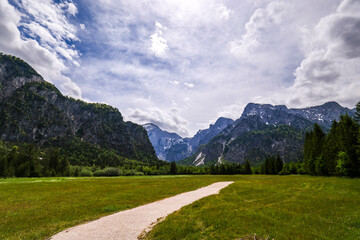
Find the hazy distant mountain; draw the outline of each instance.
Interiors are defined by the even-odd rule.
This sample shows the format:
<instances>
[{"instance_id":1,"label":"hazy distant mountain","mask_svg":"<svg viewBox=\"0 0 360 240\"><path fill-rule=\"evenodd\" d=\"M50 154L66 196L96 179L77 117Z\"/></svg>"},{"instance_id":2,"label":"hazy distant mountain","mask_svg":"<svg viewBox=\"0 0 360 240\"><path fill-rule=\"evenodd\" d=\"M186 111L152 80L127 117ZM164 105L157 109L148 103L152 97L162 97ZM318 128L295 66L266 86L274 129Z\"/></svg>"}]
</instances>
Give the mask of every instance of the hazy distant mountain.
<instances>
[{"instance_id":1,"label":"hazy distant mountain","mask_svg":"<svg viewBox=\"0 0 360 240\"><path fill-rule=\"evenodd\" d=\"M151 123L147 123L142 126L147 130L149 138L152 144L159 159L164 160L166 160L166 153L165 155L166 150L170 148L177 140L182 139L178 134L174 133L170 133L166 131L162 130L156 125Z\"/></svg>"},{"instance_id":2,"label":"hazy distant mountain","mask_svg":"<svg viewBox=\"0 0 360 240\"><path fill-rule=\"evenodd\" d=\"M103 104L92 104L66 97L53 85L47 82L31 67L24 61L12 56L0 54L0 136L2 141L32 143L42 146L54 146L62 147L71 142L84 142L113 151L120 156L141 161L152 162L158 161L153 147L144 128L131 122L124 122L121 114L116 108ZM81 156L82 149L76 149Z\"/></svg>"},{"instance_id":3,"label":"hazy distant mountain","mask_svg":"<svg viewBox=\"0 0 360 240\"><path fill-rule=\"evenodd\" d=\"M208 143L211 139L217 135L224 129L234 122L233 120L226 118L219 118L215 123L210 125L208 129L203 130L199 130L195 136L191 138L182 138L175 133L170 133L166 131L162 130L154 124L149 123L142 126L148 131L149 138L155 149L157 155L160 159L170 161L178 161L187 157L188 157L197 150L199 146Z\"/></svg>"},{"instance_id":4,"label":"hazy distant mountain","mask_svg":"<svg viewBox=\"0 0 360 240\"><path fill-rule=\"evenodd\" d=\"M301 109L289 109L283 105L274 106L269 104L261 104L249 103L245 108L241 117L205 145L201 146L192 156L180 162L184 164L195 165L209 164L225 162L238 162L242 163L247 159L253 163L258 163L262 161L266 155L280 155L285 162L296 161L302 157L302 150L305 131L311 129L314 123L320 124L325 130L329 129L333 120L338 120L341 114L346 114L353 115L354 111L343 107L335 102L329 102L319 106Z\"/></svg>"}]
</instances>

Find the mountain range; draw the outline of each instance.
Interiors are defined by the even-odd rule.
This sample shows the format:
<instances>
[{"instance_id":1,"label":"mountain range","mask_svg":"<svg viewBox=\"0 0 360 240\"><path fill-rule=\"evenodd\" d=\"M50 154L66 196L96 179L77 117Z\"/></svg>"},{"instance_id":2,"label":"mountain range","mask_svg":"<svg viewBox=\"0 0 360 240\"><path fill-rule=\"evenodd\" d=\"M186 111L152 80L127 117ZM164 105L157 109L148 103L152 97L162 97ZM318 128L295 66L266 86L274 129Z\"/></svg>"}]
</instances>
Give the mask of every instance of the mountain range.
<instances>
[{"instance_id":1,"label":"mountain range","mask_svg":"<svg viewBox=\"0 0 360 240\"><path fill-rule=\"evenodd\" d=\"M206 129L200 130L191 138L183 138L177 134L165 131L153 124L149 123L142 126L131 122L125 122L121 114L117 109L105 104L89 103L65 96L53 85L45 81L30 65L18 58L0 53L0 137L2 141L14 143L32 143L44 148L51 147L58 147L62 149L64 154L69 154L70 164L79 165L84 164L91 165L95 163L89 159L95 156L99 162L106 161L100 165L117 165L123 161L118 159L129 159L158 165L160 159L168 161L177 161L182 164L198 166L225 162L242 163L247 159L254 164L259 164L267 155L279 155L285 162L302 160L302 152L305 132L311 129L314 123L319 124L326 132L330 127L333 120L337 120L341 114L353 115L355 111L341 106L335 102L329 102L319 106L298 109L288 108L283 105L277 105L249 103L245 108L240 118L234 121L228 118L220 118Z\"/></svg>"},{"instance_id":2,"label":"mountain range","mask_svg":"<svg viewBox=\"0 0 360 240\"><path fill-rule=\"evenodd\" d=\"M175 133L170 133L161 129L154 124L150 123L142 125L147 130L150 140L153 145L157 155L159 159L169 161L178 161L190 156L197 151L198 147L209 142L211 139L217 135L229 125L235 121L227 118L219 118L215 123L210 125L208 129L200 130L196 133L194 137L190 138L183 138Z\"/></svg>"},{"instance_id":3,"label":"mountain range","mask_svg":"<svg viewBox=\"0 0 360 240\"><path fill-rule=\"evenodd\" d=\"M89 150L94 151L99 148L110 150L119 156L144 162L153 163L158 162L154 149L148 137L145 129L140 125L130 122L125 122L120 112L115 108L104 104L90 103L64 96L55 86L45 81L30 65L18 58L0 53L0 137L2 141L17 143L32 143L42 147L54 146L59 147L79 145L94 146L86 149L77 148L75 152L79 152L77 156L86 155Z\"/></svg>"},{"instance_id":4,"label":"mountain range","mask_svg":"<svg viewBox=\"0 0 360 240\"><path fill-rule=\"evenodd\" d=\"M333 121L338 120L341 114L346 114L353 115L355 111L344 107L335 102L328 102L323 105L305 108L288 108L284 105L276 105L249 103L245 108L240 118L235 121L221 117L216 123L205 130L201 130L192 138L182 138L176 134L167 132L162 130L154 124L146 124L145 127L148 132L151 141L159 158L169 161L179 161L180 164L199 166L205 164L212 164L224 162L242 163L247 159L254 164L259 164L267 155L279 155L286 162L301 160L302 156L304 136L306 131L310 130L315 123L319 124L325 131L329 130Z\"/></svg>"}]
</instances>

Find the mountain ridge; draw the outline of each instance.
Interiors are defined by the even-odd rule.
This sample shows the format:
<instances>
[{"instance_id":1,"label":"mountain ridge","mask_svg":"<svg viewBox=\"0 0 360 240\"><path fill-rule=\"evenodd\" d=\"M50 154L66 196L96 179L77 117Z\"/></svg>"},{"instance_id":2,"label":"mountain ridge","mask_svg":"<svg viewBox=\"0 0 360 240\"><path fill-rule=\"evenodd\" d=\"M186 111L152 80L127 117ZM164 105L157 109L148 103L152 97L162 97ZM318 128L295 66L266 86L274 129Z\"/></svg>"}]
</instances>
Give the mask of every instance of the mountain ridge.
<instances>
[{"instance_id":1,"label":"mountain ridge","mask_svg":"<svg viewBox=\"0 0 360 240\"><path fill-rule=\"evenodd\" d=\"M154 147L158 157L163 160L170 161L178 161L183 159L189 156L196 151L199 146L205 144L209 141L229 125L233 123L232 119L221 117L214 124L210 124L209 128L198 131L193 137L189 138L183 138L175 133L170 133L161 129L155 124L149 123L143 125L148 132L149 137Z\"/></svg>"},{"instance_id":2,"label":"mountain ridge","mask_svg":"<svg viewBox=\"0 0 360 240\"><path fill-rule=\"evenodd\" d=\"M346 108L335 102L328 102L318 106L303 108L288 108L284 105L278 105L249 103L245 108L240 118L230 125L205 145L201 146L193 155L179 162L180 164L193 165L198 166L204 164L215 164L225 162L236 162L243 163L247 159L254 164L257 164L268 155L280 155L285 162L296 161L302 158L302 151L304 136L305 132L311 128L315 122L318 124L326 131L330 129L333 120L338 120L341 114L348 114L352 116L355 110Z\"/></svg>"}]
</instances>

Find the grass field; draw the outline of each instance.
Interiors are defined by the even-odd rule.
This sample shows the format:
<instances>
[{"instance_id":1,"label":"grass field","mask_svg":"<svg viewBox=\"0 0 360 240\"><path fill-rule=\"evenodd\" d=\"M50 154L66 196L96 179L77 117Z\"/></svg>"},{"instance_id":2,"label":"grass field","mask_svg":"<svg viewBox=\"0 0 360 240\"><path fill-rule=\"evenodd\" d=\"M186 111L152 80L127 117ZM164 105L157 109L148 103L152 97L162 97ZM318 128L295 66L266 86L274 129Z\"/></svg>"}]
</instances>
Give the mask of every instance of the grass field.
<instances>
[{"instance_id":1,"label":"grass field","mask_svg":"<svg viewBox=\"0 0 360 240\"><path fill-rule=\"evenodd\" d=\"M59 231L86 221L92 220L108 214L122 210L131 208L151 202L183 192L193 190L220 180L224 177L199 176L195 177L189 176L158 176L154 177L128 177L106 178L70 178L4 179L0 180L0 239L44 239Z\"/></svg>"},{"instance_id":2,"label":"grass field","mask_svg":"<svg viewBox=\"0 0 360 240\"><path fill-rule=\"evenodd\" d=\"M0 179L0 239L44 239L65 228L118 211L131 208L186 191L190 191L217 181L236 181L218 195L209 197L196 202L171 215L164 221L158 224L145 238L152 239L234 239L253 233L264 236L269 235L277 239L360 239L360 179L354 179L299 176L158 176L154 177L81 178Z\"/></svg>"},{"instance_id":3,"label":"grass field","mask_svg":"<svg viewBox=\"0 0 360 240\"><path fill-rule=\"evenodd\" d=\"M360 179L335 178L300 176L244 176L236 178L236 182L227 188L222 190L220 195L212 196L190 205L171 215L164 221L158 224L145 238L150 239L235 239L255 233L259 236L274 238L277 240L286 239L292 240L297 239L334 239L338 240L349 239L360 239Z\"/></svg>"}]
</instances>

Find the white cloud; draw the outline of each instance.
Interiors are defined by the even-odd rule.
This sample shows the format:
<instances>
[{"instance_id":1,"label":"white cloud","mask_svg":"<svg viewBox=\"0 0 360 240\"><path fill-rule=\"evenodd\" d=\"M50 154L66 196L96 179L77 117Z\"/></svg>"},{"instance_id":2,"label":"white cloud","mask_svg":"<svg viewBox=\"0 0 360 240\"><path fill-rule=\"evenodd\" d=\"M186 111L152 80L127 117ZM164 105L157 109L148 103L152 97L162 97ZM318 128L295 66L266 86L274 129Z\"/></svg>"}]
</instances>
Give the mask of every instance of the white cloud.
<instances>
[{"instance_id":1,"label":"white cloud","mask_svg":"<svg viewBox=\"0 0 360 240\"><path fill-rule=\"evenodd\" d=\"M157 125L161 128L170 132L176 132L183 136L188 136L189 134L188 130L186 129L188 122L179 115L179 110L173 107L168 113L156 107L152 107L145 110L138 109L138 108L134 109L130 108L126 110L126 114L128 119L142 124L149 123L153 123Z\"/></svg>"},{"instance_id":2,"label":"white cloud","mask_svg":"<svg viewBox=\"0 0 360 240\"><path fill-rule=\"evenodd\" d=\"M156 26L155 32L150 36L151 42L151 47L150 49L156 56L161 57L165 56L168 49L168 45L166 39L162 38L163 32L165 29L166 31L166 27L163 27L159 22L155 22L155 28Z\"/></svg>"},{"instance_id":3,"label":"white cloud","mask_svg":"<svg viewBox=\"0 0 360 240\"><path fill-rule=\"evenodd\" d=\"M234 54L239 57L245 57L248 55L253 53L262 43L262 42L267 40L264 36L264 34L271 34L271 31L267 30L271 27L279 25L283 22L284 16L288 8L288 4L284 2L275 1L270 3L264 8L260 8L255 11L248 21L245 26L245 33L242 35L240 40L234 40L229 43L230 51Z\"/></svg>"},{"instance_id":4,"label":"white cloud","mask_svg":"<svg viewBox=\"0 0 360 240\"><path fill-rule=\"evenodd\" d=\"M6 1L0 1L0 51L20 57L34 67L46 80L54 83L62 90L64 94L70 95L74 97L81 98L81 90L71 79L62 73L67 70L64 60L59 57L60 55L65 58L73 61L78 55L77 51L68 46L64 41L71 39L76 40L75 31L73 31L73 26L68 23L66 19L62 14L62 10L60 10L49 1L37 2L23 0L20 4L24 11L21 13ZM30 38L21 34L17 27L25 27L26 31ZM39 42L31 38L36 36L39 38ZM29 19L33 18L36 15L35 21Z\"/></svg>"},{"instance_id":5,"label":"white cloud","mask_svg":"<svg viewBox=\"0 0 360 240\"><path fill-rule=\"evenodd\" d=\"M81 30L85 30L86 26L85 28L85 24L80 24L80 26Z\"/></svg>"},{"instance_id":6,"label":"white cloud","mask_svg":"<svg viewBox=\"0 0 360 240\"><path fill-rule=\"evenodd\" d=\"M179 81L173 80L175 81L169 81L170 84L175 85L179 85Z\"/></svg>"},{"instance_id":7,"label":"white cloud","mask_svg":"<svg viewBox=\"0 0 360 240\"><path fill-rule=\"evenodd\" d=\"M302 106L317 104L321 103L325 101L336 100L343 104L350 106L358 96L358 89L360 89L359 71L360 61L360 17L359 13L360 5L359 1L349 0L343 0L335 12L322 18L314 28L307 31L306 43L306 57L294 73L296 78L294 84L289 89L289 97L286 97L289 103Z\"/></svg>"},{"instance_id":8,"label":"white cloud","mask_svg":"<svg viewBox=\"0 0 360 240\"><path fill-rule=\"evenodd\" d=\"M76 15L78 12L77 8L74 3L70 2L67 4L67 11L72 15Z\"/></svg>"},{"instance_id":9,"label":"white cloud","mask_svg":"<svg viewBox=\"0 0 360 240\"><path fill-rule=\"evenodd\" d=\"M185 82L184 85L188 88L194 88L195 85L193 83L189 83Z\"/></svg>"}]
</instances>

